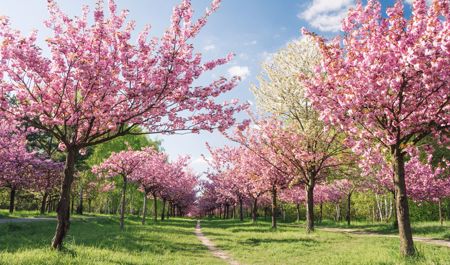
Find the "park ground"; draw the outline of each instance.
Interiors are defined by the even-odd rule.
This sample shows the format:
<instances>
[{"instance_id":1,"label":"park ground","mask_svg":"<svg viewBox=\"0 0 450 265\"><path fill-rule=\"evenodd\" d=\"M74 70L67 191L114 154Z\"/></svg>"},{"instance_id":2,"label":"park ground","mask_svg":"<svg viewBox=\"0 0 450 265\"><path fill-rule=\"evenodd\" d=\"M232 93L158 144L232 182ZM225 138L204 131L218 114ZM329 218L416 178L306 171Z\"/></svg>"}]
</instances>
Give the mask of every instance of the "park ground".
<instances>
[{"instance_id":1,"label":"park ground","mask_svg":"<svg viewBox=\"0 0 450 265\"><path fill-rule=\"evenodd\" d=\"M36 217L33 212L19 212L11 217L2 211L0 215L0 252L0 264L227 264L228 261L217 258L195 235L196 220L177 218L155 223L150 219L146 225L142 225L138 217L127 217L125 232L120 232L117 216L74 216L70 232L62 252L56 252L50 249L49 245L56 223L51 220L43 220L32 222L20 222L21 218ZM350 228L345 225L325 221L314 234L306 234L301 223L280 223L277 230L271 230L268 222L260 219L256 225L248 221L241 222L237 220L201 219L202 233L219 249L225 252L233 260L241 264L450 264L450 248L421 242L415 242L419 254L412 258L405 259L399 256L399 242L397 238L381 235L395 235L396 231L388 224L356 223L350 227L357 230L381 234L380 236L324 231L329 228ZM435 222L421 222L413 224L415 236L445 240L450 240L450 225L441 226ZM4 218L20 218L15 222L6 222Z\"/></svg>"}]
</instances>

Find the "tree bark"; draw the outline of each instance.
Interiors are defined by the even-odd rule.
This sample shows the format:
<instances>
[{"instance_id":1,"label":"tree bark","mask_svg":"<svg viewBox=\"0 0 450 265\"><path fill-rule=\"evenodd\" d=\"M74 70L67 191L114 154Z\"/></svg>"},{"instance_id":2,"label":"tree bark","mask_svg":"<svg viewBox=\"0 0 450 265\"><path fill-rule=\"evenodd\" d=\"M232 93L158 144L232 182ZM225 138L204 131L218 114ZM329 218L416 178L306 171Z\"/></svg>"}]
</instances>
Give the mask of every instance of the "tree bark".
<instances>
[{"instance_id":1,"label":"tree bark","mask_svg":"<svg viewBox=\"0 0 450 265\"><path fill-rule=\"evenodd\" d=\"M252 213L252 222L255 223L257 222L257 204L258 198L254 198L253 202Z\"/></svg>"},{"instance_id":2,"label":"tree bark","mask_svg":"<svg viewBox=\"0 0 450 265\"><path fill-rule=\"evenodd\" d=\"M410 256L414 255L415 251L412 234L409 216L409 208L406 190L405 177L405 173L404 154L398 147L394 149L395 163L394 165L395 169L394 180L396 196L396 203L397 217L399 229L400 247L400 253L404 256Z\"/></svg>"},{"instance_id":3,"label":"tree bark","mask_svg":"<svg viewBox=\"0 0 450 265\"><path fill-rule=\"evenodd\" d=\"M147 206L147 195L148 195L145 191L144 193L143 203L142 216L142 224L144 225L146 220Z\"/></svg>"},{"instance_id":4,"label":"tree bark","mask_svg":"<svg viewBox=\"0 0 450 265\"><path fill-rule=\"evenodd\" d=\"M126 203L126 197L127 181L127 177L125 176L123 176L123 181L122 194L121 201L120 218L120 229L123 230L124 230L124 219Z\"/></svg>"},{"instance_id":5,"label":"tree bark","mask_svg":"<svg viewBox=\"0 0 450 265\"><path fill-rule=\"evenodd\" d=\"M272 189L271 193L272 199L272 203L271 208L272 206L272 213L271 211L272 217L272 229L276 229L277 227L276 213L277 207L277 191L276 186L273 186Z\"/></svg>"},{"instance_id":6,"label":"tree bark","mask_svg":"<svg viewBox=\"0 0 450 265\"><path fill-rule=\"evenodd\" d=\"M42 199L41 204L40 210L40 214L43 215L45 214L46 204L47 204L48 192L45 192Z\"/></svg>"},{"instance_id":7,"label":"tree bark","mask_svg":"<svg viewBox=\"0 0 450 265\"><path fill-rule=\"evenodd\" d=\"M443 217L442 208L442 203L440 198L438 201L439 217L439 221L441 226L443 226L443 221L444 221Z\"/></svg>"},{"instance_id":8,"label":"tree bark","mask_svg":"<svg viewBox=\"0 0 450 265\"><path fill-rule=\"evenodd\" d=\"M10 195L9 214L10 213L11 215L14 211L15 207L15 200L16 190L15 188L11 188Z\"/></svg>"},{"instance_id":9,"label":"tree bark","mask_svg":"<svg viewBox=\"0 0 450 265\"><path fill-rule=\"evenodd\" d=\"M55 234L52 241L52 247L55 249L62 250L63 241L69 229L70 225L70 196L71 186L74 180L75 164L77 157L78 150L72 147L68 147L64 171L64 177L61 188L61 192L57 207L57 219L58 221L56 229Z\"/></svg>"},{"instance_id":10,"label":"tree bark","mask_svg":"<svg viewBox=\"0 0 450 265\"><path fill-rule=\"evenodd\" d=\"M310 181L310 184L306 186L307 199L306 204L306 232L309 233L314 231L314 196L313 198L314 183Z\"/></svg>"},{"instance_id":11,"label":"tree bark","mask_svg":"<svg viewBox=\"0 0 450 265\"><path fill-rule=\"evenodd\" d=\"M241 197L239 197L239 218L241 222L244 220L243 205L243 201Z\"/></svg>"},{"instance_id":12,"label":"tree bark","mask_svg":"<svg viewBox=\"0 0 450 265\"><path fill-rule=\"evenodd\" d=\"M166 199L163 199L162 209L161 216L161 220L164 221L165 219L165 211L166 203Z\"/></svg>"},{"instance_id":13,"label":"tree bark","mask_svg":"<svg viewBox=\"0 0 450 265\"><path fill-rule=\"evenodd\" d=\"M350 192L347 196L347 216L346 214L347 225L350 226L351 222L351 197L352 193Z\"/></svg>"},{"instance_id":14,"label":"tree bark","mask_svg":"<svg viewBox=\"0 0 450 265\"><path fill-rule=\"evenodd\" d=\"M152 193L153 197L153 202L154 214L153 218L155 223L157 222L157 197L155 192Z\"/></svg>"},{"instance_id":15,"label":"tree bark","mask_svg":"<svg viewBox=\"0 0 450 265\"><path fill-rule=\"evenodd\" d=\"M300 222L300 205L298 202L296 205L297 214L297 218L296 222Z\"/></svg>"},{"instance_id":16,"label":"tree bark","mask_svg":"<svg viewBox=\"0 0 450 265\"><path fill-rule=\"evenodd\" d=\"M321 224L322 223L323 215L323 204L321 201L319 208L320 206L319 224L320 223Z\"/></svg>"},{"instance_id":17,"label":"tree bark","mask_svg":"<svg viewBox=\"0 0 450 265\"><path fill-rule=\"evenodd\" d=\"M76 210L76 213L80 215L83 215L83 189L81 186L79 194L79 203Z\"/></svg>"},{"instance_id":18,"label":"tree bark","mask_svg":"<svg viewBox=\"0 0 450 265\"><path fill-rule=\"evenodd\" d=\"M397 215L396 204L397 206L396 200L396 196L394 191L393 193L393 197L394 197L393 201L395 210L393 211L394 215L393 227L394 229L398 229L398 220Z\"/></svg>"}]
</instances>

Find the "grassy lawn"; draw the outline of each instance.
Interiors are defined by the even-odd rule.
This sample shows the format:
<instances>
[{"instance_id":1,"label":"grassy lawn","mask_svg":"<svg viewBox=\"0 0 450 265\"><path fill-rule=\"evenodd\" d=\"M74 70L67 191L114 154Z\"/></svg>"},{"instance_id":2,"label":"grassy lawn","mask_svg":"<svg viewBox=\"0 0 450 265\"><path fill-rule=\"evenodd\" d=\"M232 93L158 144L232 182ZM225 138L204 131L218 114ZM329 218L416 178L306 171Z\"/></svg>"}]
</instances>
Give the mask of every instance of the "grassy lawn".
<instances>
[{"instance_id":1,"label":"grassy lawn","mask_svg":"<svg viewBox=\"0 0 450 265\"><path fill-rule=\"evenodd\" d=\"M405 260L399 256L399 240L395 238L387 238L318 231L309 235L305 233L302 226L287 224L280 224L278 231L271 231L269 223L261 221L256 225L246 222L242 223L232 220L203 220L202 224L204 234L212 240L221 248L229 252L235 259L244 264L450 264L450 249L448 248L416 243L419 255L413 258Z\"/></svg>"},{"instance_id":2,"label":"grassy lawn","mask_svg":"<svg viewBox=\"0 0 450 265\"><path fill-rule=\"evenodd\" d=\"M413 222L412 225L413 235L419 237L431 238L438 239L450 240L450 225L447 221L442 227L437 221L435 222ZM317 227L351 228L371 232L383 234L397 234L398 230L394 229L392 223L377 223L361 222L355 221L349 226L344 222L338 223L327 220L323 220L325 221Z\"/></svg>"},{"instance_id":3,"label":"grassy lawn","mask_svg":"<svg viewBox=\"0 0 450 265\"><path fill-rule=\"evenodd\" d=\"M118 217L103 217L83 220L79 219L72 222L71 228L65 244L66 248L61 254L50 249L49 245L55 229L56 221L45 221L33 223L18 223L0 224L0 264L144 264L225 264L211 255L208 251L194 235L195 221L187 219L173 219L155 224L150 219L148 224L144 226L141 225L138 218L129 218L126 223L126 228L124 232L119 231Z\"/></svg>"}]
</instances>

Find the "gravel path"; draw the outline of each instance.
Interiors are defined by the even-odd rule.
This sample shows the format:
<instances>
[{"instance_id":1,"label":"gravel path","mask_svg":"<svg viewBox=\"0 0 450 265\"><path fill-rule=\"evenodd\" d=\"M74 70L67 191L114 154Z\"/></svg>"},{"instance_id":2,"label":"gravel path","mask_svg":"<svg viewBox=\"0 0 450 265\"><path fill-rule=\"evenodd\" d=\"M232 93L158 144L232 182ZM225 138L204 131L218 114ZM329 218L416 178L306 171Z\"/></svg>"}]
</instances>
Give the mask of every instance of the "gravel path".
<instances>
[{"instance_id":1,"label":"gravel path","mask_svg":"<svg viewBox=\"0 0 450 265\"><path fill-rule=\"evenodd\" d=\"M233 260L226 252L217 248L201 231L200 221L198 220L197 219L197 224L195 229L195 233L197 237L202 243L205 247L206 246L213 255L227 262L228 264L233 265L240 265L237 261Z\"/></svg>"},{"instance_id":2,"label":"gravel path","mask_svg":"<svg viewBox=\"0 0 450 265\"><path fill-rule=\"evenodd\" d=\"M391 235L383 234L372 232L364 231L355 229L345 228L319 228L319 230L324 231L330 232L347 233L355 234L360 235L374 236L381 237L398 238L398 235ZM422 242L435 245L442 246L450 248L450 241L439 239L435 239L420 237L413 237L414 242L415 241Z\"/></svg>"}]
</instances>

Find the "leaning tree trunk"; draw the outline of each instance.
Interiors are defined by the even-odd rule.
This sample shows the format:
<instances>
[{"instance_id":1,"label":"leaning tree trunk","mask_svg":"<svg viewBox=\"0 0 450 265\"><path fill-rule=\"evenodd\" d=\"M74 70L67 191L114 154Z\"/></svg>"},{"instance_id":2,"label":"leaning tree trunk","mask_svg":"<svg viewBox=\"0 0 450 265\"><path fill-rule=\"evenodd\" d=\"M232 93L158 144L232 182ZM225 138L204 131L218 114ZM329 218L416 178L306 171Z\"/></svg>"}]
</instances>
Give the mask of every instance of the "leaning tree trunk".
<instances>
[{"instance_id":1,"label":"leaning tree trunk","mask_svg":"<svg viewBox=\"0 0 450 265\"><path fill-rule=\"evenodd\" d=\"M157 198L156 193L152 193L153 197L153 204L154 212L153 217L155 224L157 221Z\"/></svg>"},{"instance_id":2,"label":"leaning tree trunk","mask_svg":"<svg viewBox=\"0 0 450 265\"><path fill-rule=\"evenodd\" d=\"M10 195L10 196L9 213L13 213L15 208L15 202L16 188L11 188Z\"/></svg>"},{"instance_id":3,"label":"leaning tree trunk","mask_svg":"<svg viewBox=\"0 0 450 265\"><path fill-rule=\"evenodd\" d=\"M306 232L309 233L314 231L314 198L313 196L314 184L315 183L311 182L306 187L307 198L306 203Z\"/></svg>"},{"instance_id":4,"label":"leaning tree trunk","mask_svg":"<svg viewBox=\"0 0 450 265\"><path fill-rule=\"evenodd\" d=\"M239 197L239 218L241 222L244 220L243 205L243 201L242 197Z\"/></svg>"},{"instance_id":5,"label":"leaning tree trunk","mask_svg":"<svg viewBox=\"0 0 450 265\"><path fill-rule=\"evenodd\" d=\"M45 192L42 199L41 204L40 210L40 214L43 215L45 214L46 204L47 204L48 192Z\"/></svg>"},{"instance_id":6,"label":"leaning tree trunk","mask_svg":"<svg viewBox=\"0 0 450 265\"><path fill-rule=\"evenodd\" d=\"M161 220L164 221L165 219L165 210L166 204L166 200L164 197L162 207L161 217Z\"/></svg>"},{"instance_id":7,"label":"leaning tree trunk","mask_svg":"<svg viewBox=\"0 0 450 265\"><path fill-rule=\"evenodd\" d=\"M258 198L254 198L253 202L252 213L252 222L255 223L257 222L257 204Z\"/></svg>"},{"instance_id":8,"label":"leaning tree trunk","mask_svg":"<svg viewBox=\"0 0 450 265\"><path fill-rule=\"evenodd\" d=\"M400 247L400 251L403 256L410 256L414 255L415 251L412 234L409 216L409 208L405 180L405 172L404 153L398 147L394 149L395 162L394 166L395 170L394 179L396 198L396 205L398 224L399 229Z\"/></svg>"},{"instance_id":9,"label":"leaning tree trunk","mask_svg":"<svg viewBox=\"0 0 450 265\"><path fill-rule=\"evenodd\" d=\"M347 224L349 227L351 223L351 197L352 193L350 192L347 196L347 212L346 216Z\"/></svg>"},{"instance_id":10,"label":"leaning tree trunk","mask_svg":"<svg viewBox=\"0 0 450 265\"><path fill-rule=\"evenodd\" d=\"M146 220L147 206L147 195L148 195L145 191L144 193L143 203L142 216L142 224L144 225Z\"/></svg>"},{"instance_id":11,"label":"leaning tree trunk","mask_svg":"<svg viewBox=\"0 0 450 265\"><path fill-rule=\"evenodd\" d=\"M275 186L273 186L272 189L271 193L272 199L272 203L271 207L272 213L271 211L272 219L272 229L276 229L277 227L276 213L277 207L277 190Z\"/></svg>"},{"instance_id":12,"label":"leaning tree trunk","mask_svg":"<svg viewBox=\"0 0 450 265\"><path fill-rule=\"evenodd\" d=\"M322 223L323 215L323 202L321 202L319 207L320 207L319 223L320 225Z\"/></svg>"},{"instance_id":13,"label":"leaning tree trunk","mask_svg":"<svg viewBox=\"0 0 450 265\"><path fill-rule=\"evenodd\" d=\"M67 149L67 153L64 171L64 177L61 188L61 192L56 211L57 211L57 219L58 221L56 229L55 234L52 241L52 247L55 249L61 250L64 238L66 236L70 226L70 196L71 186L74 179L75 165L78 149L71 147Z\"/></svg>"},{"instance_id":14,"label":"leaning tree trunk","mask_svg":"<svg viewBox=\"0 0 450 265\"><path fill-rule=\"evenodd\" d=\"M296 205L297 214L297 218L296 222L300 222L300 205L298 202Z\"/></svg>"},{"instance_id":15,"label":"leaning tree trunk","mask_svg":"<svg viewBox=\"0 0 450 265\"><path fill-rule=\"evenodd\" d=\"M126 203L126 195L127 181L127 177L125 176L123 176L123 181L122 194L121 201L120 218L120 229L123 230L124 230L124 219Z\"/></svg>"}]
</instances>

